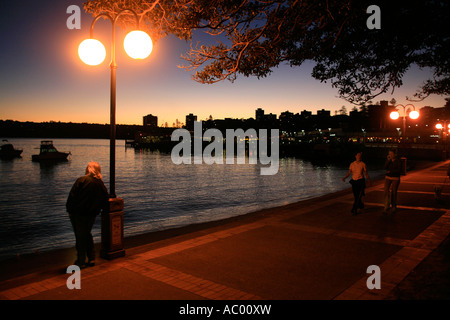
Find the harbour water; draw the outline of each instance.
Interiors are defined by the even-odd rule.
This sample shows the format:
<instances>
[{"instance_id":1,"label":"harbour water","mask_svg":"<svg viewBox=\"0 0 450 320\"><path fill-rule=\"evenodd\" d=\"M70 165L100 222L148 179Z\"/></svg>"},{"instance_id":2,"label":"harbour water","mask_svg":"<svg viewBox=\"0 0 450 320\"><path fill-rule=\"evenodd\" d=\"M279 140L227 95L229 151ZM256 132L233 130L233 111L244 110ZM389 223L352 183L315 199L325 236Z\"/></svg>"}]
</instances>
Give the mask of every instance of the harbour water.
<instances>
[{"instance_id":1,"label":"harbour water","mask_svg":"<svg viewBox=\"0 0 450 320\"><path fill-rule=\"evenodd\" d=\"M290 158L280 159L279 173L271 176L260 175L260 165L243 164L225 165L173 164L170 155L126 148L123 140L118 140L116 150L116 195L125 199L124 219L125 223L124 232L125 237L165 229L221 219L294 202L349 188L349 184L341 181L349 166L342 167L330 165L315 166L305 160ZM104 183L109 189L109 140L83 139L52 139L58 151L71 151L68 161L55 164L44 164L30 161L32 154L37 154L41 139L18 139L8 139L16 148L23 149L22 157L10 160L0 160L0 260L18 255L74 246L74 237L65 207L66 200L71 187L77 178L83 175L87 163L92 160L101 163ZM100 242L100 219L97 219L93 232L95 242ZM380 176L382 171L371 171L372 177Z\"/></svg>"}]
</instances>

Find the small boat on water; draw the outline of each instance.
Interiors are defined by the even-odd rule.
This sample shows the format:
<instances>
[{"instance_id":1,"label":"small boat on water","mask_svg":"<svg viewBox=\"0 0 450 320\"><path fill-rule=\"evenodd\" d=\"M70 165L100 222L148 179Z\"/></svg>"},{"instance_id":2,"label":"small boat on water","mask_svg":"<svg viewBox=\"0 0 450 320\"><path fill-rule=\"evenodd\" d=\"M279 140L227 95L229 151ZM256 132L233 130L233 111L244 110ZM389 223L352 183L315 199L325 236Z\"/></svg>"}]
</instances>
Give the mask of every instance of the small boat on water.
<instances>
[{"instance_id":1,"label":"small boat on water","mask_svg":"<svg viewBox=\"0 0 450 320\"><path fill-rule=\"evenodd\" d=\"M65 153L67 152L60 152L54 147L53 142L54 141L46 140L45 141L41 141L40 149L40 153L37 155L32 155L32 161L56 161L67 160L67 158L70 153L71 152Z\"/></svg>"},{"instance_id":2,"label":"small boat on water","mask_svg":"<svg viewBox=\"0 0 450 320\"><path fill-rule=\"evenodd\" d=\"M13 145L6 140L3 140L4 143L0 146L0 157L5 158L9 158L20 157L23 150L15 149Z\"/></svg>"}]
</instances>

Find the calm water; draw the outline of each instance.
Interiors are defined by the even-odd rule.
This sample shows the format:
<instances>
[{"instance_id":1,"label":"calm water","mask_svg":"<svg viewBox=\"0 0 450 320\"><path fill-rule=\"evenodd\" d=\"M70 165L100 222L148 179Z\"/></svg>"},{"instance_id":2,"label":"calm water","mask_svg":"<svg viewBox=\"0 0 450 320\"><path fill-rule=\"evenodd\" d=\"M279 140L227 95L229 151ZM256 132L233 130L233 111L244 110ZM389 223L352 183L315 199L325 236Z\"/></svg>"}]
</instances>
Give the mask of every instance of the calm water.
<instances>
[{"instance_id":1,"label":"calm water","mask_svg":"<svg viewBox=\"0 0 450 320\"><path fill-rule=\"evenodd\" d=\"M286 204L348 188L350 184L340 181L348 169L330 166L326 167L317 167L296 158L280 159L279 173L273 176L261 176L259 165L174 165L169 155L136 150L124 147L124 141L118 140L116 150L116 194L125 200L124 218L125 222L124 236L127 236L234 216L265 208ZM109 190L109 140L53 139L55 147L60 151L70 151L69 161L52 165L44 165L31 161L31 155L39 152L40 139L7 139L18 148L23 149L22 158L0 161L0 259L20 254L74 246L74 236L65 208L67 196L74 181L83 174L87 163L92 160L100 162L105 184ZM100 242L100 219L97 219L93 232L96 242Z\"/></svg>"}]
</instances>

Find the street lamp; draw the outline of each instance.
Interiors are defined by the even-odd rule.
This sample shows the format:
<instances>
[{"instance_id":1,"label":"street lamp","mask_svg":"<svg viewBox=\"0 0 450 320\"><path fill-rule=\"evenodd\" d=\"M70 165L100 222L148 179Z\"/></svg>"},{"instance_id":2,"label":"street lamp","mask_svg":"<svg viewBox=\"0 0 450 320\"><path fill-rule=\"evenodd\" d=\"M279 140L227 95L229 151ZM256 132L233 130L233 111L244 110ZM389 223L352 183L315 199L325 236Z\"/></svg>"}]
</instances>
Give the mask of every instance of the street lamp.
<instances>
[{"instance_id":1,"label":"street lamp","mask_svg":"<svg viewBox=\"0 0 450 320\"><path fill-rule=\"evenodd\" d=\"M441 131L444 142L445 144L447 136L450 132L450 124L447 124L447 120L444 120L444 125L441 123L437 123L435 126L435 128Z\"/></svg>"},{"instance_id":2,"label":"street lamp","mask_svg":"<svg viewBox=\"0 0 450 320\"><path fill-rule=\"evenodd\" d=\"M435 128L442 132L441 133L440 135L442 139L441 142L443 145L443 159L446 160L447 154L447 137L450 132L450 124L447 124L447 120L444 120L444 125L441 123L437 123L435 126Z\"/></svg>"},{"instance_id":3,"label":"street lamp","mask_svg":"<svg viewBox=\"0 0 450 320\"><path fill-rule=\"evenodd\" d=\"M400 105L395 106L395 108L400 107L402 107L404 112L402 117L397 110L390 113L390 117L392 120L396 120L401 116L403 120L403 131L402 136L403 134L403 139L405 142L406 134L405 136L406 128L406 117L408 116L406 113L406 109L408 106L412 106L414 110L409 112L409 117L414 120L418 119L420 115L418 111L415 110L415 106L411 104L404 106L400 104Z\"/></svg>"},{"instance_id":4,"label":"street lamp","mask_svg":"<svg viewBox=\"0 0 450 320\"><path fill-rule=\"evenodd\" d=\"M106 51L102 43L94 38L93 31L95 23L102 17L111 21L112 25L112 34L111 57L110 67L111 73L110 98L110 204L109 215L102 215L102 255L106 258L110 259L124 255L123 244L123 199L117 198L115 191L115 156L116 122L116 73L117 67L115 54L116 40L116 36L115 29L119 16L123 14L133 14L136 24L136 29L127 34L124 40L124 47L127 54L134 59L144 59L149 56L153 48L152 40L148 34L139 30L139 20L136 12L130 9L125 9L118 12L114 17L108 14L104 13L97 15L91 23L90 32L90 38L85 40L79 45L78 52L80 59L85 63L92 66L98 65L103 62L106 56Z\"/></svg>"}]
</instances>

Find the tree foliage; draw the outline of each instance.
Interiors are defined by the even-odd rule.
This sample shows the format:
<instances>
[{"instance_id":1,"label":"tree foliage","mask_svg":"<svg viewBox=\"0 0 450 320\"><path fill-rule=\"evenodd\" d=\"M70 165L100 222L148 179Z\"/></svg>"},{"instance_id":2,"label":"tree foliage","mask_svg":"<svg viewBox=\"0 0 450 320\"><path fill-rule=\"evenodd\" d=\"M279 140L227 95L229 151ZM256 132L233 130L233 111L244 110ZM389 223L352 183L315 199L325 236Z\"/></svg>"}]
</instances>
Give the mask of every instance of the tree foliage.
<instances>
[{"instance_id":1,"label":"tree foliage","mask_svg":"<svg viewBox=\"0 0 450 320\"><path fill-rule=\"evenodd\" d=\"M424 83L415 95L415 99L422 99L431 94L449 95L450 91L449 42L448 20L449 6L448 1L426 0L419 1L391 0L346 0L342 1L324 0L288 0L282 1L220 0L91 0L85 3L85 10L94 15L102 13L117 14L121 9L132 8L138 13L142 28L147 30L156 39L171 33L184 40L191 40L194 30L203 30L216 38L214 43L191 43L191 49L183 57L186 63L183 68L194 71L193 79L202 83L213 83L227 79L234 82L238 74L246 76L267 77L279 64L286 63L294 67L302 65L306 60L315 61L312 77L324 82L330 82L338 91L341 97L354 104L361 104L383 93L401 86L404 74L413 65L432 69L433 77ZM381 8L381 29L368 30L366 22L370 15L366 12L368 7L374 4ZM134 23L129 16L124 15L120 22L124 26Z\"/></svg>"}]
</instances>

